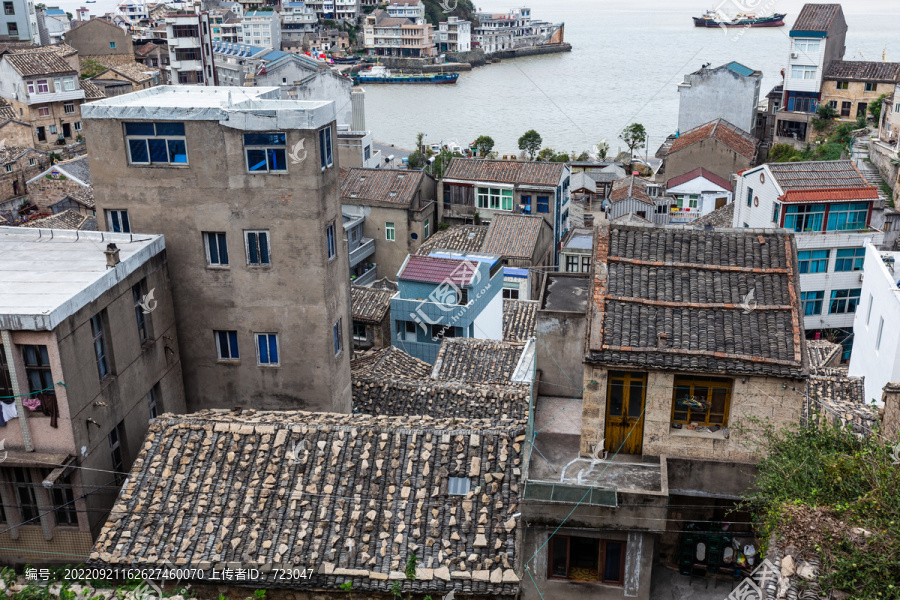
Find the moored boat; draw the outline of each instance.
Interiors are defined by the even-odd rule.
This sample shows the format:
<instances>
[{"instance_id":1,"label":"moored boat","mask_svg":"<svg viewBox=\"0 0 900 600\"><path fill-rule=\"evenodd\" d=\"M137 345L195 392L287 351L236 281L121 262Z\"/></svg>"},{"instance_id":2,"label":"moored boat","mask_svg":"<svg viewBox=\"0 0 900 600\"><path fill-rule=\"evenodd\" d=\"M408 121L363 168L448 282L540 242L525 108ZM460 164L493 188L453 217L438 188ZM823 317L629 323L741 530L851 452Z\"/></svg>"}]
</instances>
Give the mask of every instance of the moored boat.
<instances>
[{"instance_id":1,"label":"moored boat","mask_svg":"<svg viewBox=\"0 0 900 600\"><path fill-rule=\"evenodd\" d=\"M729 16L715 11L708 11L701 17L692 17L695 27L724 27L728 28L737 27L777 27L784 26L784 19L786 14L780 13L776 13L766 17L760 17L752 13L739 13L731 19L723 18Z\"/></svg>"},{"instance_id":2,"label":"moored boat","mask_svg":"<svg viewBox=\"0 0 900 600\"><path fill-rule=\"evenodd\" d=\"M354 84L365 83L420 83L443 84L455 83L459 76L459 73L437 73L429 74L425 73L415 74L395 74L385 67L380 65L376 65L368 69L355 74L353 78Z\"/></svg>"}]
</instances>

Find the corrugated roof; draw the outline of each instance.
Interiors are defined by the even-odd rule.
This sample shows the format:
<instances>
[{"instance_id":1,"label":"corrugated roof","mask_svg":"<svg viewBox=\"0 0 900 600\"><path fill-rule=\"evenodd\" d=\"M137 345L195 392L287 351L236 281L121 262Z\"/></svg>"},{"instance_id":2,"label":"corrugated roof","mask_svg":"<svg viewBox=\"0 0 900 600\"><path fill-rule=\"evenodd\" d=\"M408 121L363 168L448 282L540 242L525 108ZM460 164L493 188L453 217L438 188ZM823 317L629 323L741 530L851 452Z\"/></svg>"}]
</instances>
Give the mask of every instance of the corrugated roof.
<instances>
[{"instance_id":1,"label":"corrugated roof","mask_svg":"<svg viewBox=\"0 0 900 600\"><path fill-rule=\"evenodd\" d=\"M446 282L462 286L470 284L476 272L467 261L417 255L409 255L405 264L397 278L404 280L440 284Z\"/></svg>"},{"instance_id":2,"label":"corrugated roof","mask_svg":"<svg viewBox=\"0 0 900 600\"><path fill-rule=\"evenodd\" d=\"M777 163L767 163L767 167L781 188L786 192L798 190L869 188L870 184L850 160L839 160L837 161L820 161Z\"/></svg>"},{"instance_id":3,"label":"corrugated roof","mask_svg":"<svg viewBox=\"0 0 900 600\"><path fill-rule=\"evenodd\" d=\"M352 204L362 201L371 201L395 204L410 204L414 197L425 176L424 172L416 170L403 170L360 168L351 168L341 179L341 186L340 193L342 204Z\"/></svg>"},{"instance_id":4,"label":"corrugated roof","mask_svg":"<svg viewBox=\"0 0 900 600\"><path fill-rule=\"evenodd\" d=\"M490 254L498 254L506 258L519 258L530 259L534 258L541 230L545 222L543 217L517 214L496 214L493 218L481 251Z\"/></svg>"},{"instance_id":5,"label":"corrugated roof","mask_svg":"<svg viewBox=\"0 0 900 600\"><path fill-rule=\"evenodd\" d=\"M878 82L888 82L892 83L900 81L900 63L865 61L849 61L840 60L829 63L824 73L824 79L835 80L848 80Z\"/></svg>"},{"instance_id":6,"label":"corrugated roof","mask_svg":"<svg viewBox=\"0 0 900 600\"><path fill-rule=\"evenodd\" d=\"M714 138L727 146L735 152L752 161L756 157L759 140L736 126L723 119L717 119L708 123L701 125L681 134L671 145L666 154L670 154L704 140Z\"/></svg>"},{"instance_id":7,"label":"corrugated roof","mask_svg":"<svg viewBox=\"0 0 900 600\"><path fill-rule=\"evenodd\" d=\"M805 4L792 27L792 31L810 31L827 32L835 18L842 13L841 4L815 4L809 3Z\"/></svg>"},{"instance_id":8,"label":"corrugated roof","mask_svg":"<svg viewBox=\"0 0 900 600\"><path fill-rule=\"evenodd\" d=\"M479 182L491 182L513 184L528 184L546 186L558 186L566 169L565 163L520 161L487 160L481 159L452 158L443 178Z\"/></svg>"},{"instance_id":9,"label":"corrugated roof","mask_svg":"<svg viewBox=\"0 0 900 600\"><path fill-rule=\"evenodd\" d=\"M598 231L597 261L608 266L602 277L594 277L594 301L601 316L591 322L589 359L600 364L708 373L742 373L802 379L808 374L803 325L800 308L795 244L793 234L768 230L706 230L684 227L644 227L613 224Z\"/></svg>"},{"instance_id":10,"label":"corrugated roof","mask_svg":"<svg viewBox=\"0 0 900 600\"><path fill-rule=\"evenodd\" d=\"M380 323L384 318L390 308L390 300L394 293L386 291L353 285L351 285L351 313L353 321L361 321L371 323Z\"/></svg>"},{"instance_id":11,"label":"corrugated roof","mask_svg":"<svg viewBox=\"0 0 900 600\"><path fill-rule=\"evenodd\" d=\"M65 74L78 72L68 62L55 52L45 52L29 52L13 53L4 55L4 59L23 77L28 77L42 75Z\"/></svg>"},{"instance_id":12,"label":"corrugated roof","mask_svg":"<svg viewBox=\"0 0 900 600\"><path fill-rule=\"evenodd\" d=\"M740 75L747 77L751 76L759 72L740 63L733 61L724 66L730 70Z\"/></svg>"},{"instance_id":13,"label":"corrugated roof","mask_svg":"<svg viewBox=\"0 0 900 600\"><path fill-rule=\"evenodd\" d=\"M731 183L727 180L717 175L706 170L705 168L699 167L685 174L669 179L666 185L668 190L700 177L704 178L722 188L730 192L732 189Z\"/></svg>"}]
</instances>

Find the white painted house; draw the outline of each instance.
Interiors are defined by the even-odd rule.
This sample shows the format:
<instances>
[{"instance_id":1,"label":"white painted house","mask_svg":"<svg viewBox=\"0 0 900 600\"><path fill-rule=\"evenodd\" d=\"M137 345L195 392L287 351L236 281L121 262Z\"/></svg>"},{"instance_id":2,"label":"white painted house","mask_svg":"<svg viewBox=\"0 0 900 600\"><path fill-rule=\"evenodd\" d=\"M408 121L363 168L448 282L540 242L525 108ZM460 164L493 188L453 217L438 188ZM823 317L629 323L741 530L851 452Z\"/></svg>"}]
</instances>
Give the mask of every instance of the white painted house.
<instances>
[{"instance_id":1,"label":"white painted house","mask_svg":"<svg viewBox=\"0 0 900 600\"><path fill-rule=\"evenodd\" d=\"M863 264L866 243L881 245L885 233L871 226L873 211L884 210L878 198L878 190L868 182L850 160L813 162L769 163L737 174L734 189L735 208L733 226L754 228L781 227L796 232L801 294L805 330L809 336L835 336L834 341L844 342L844 358L848 359L852 340L851 331L861 296ZM767 303L765 297L756 297L760 305Z\"/></svg>"},{"instance_id":2,"label":"white painted house","mask_svg":"<svg viewBox=\"0 0 900 600\"><path fill-rule=\"evenodd\" d=\"M732 186L730 182L701 167L669 180L667 184L667 195L674 197L676 202L670 208L670 224L685 224L690 223L696 219L732 202Z\"/></svg>"},{"instance_id":3,"label":"white painted house","mask_svg":"<svg viewBox=\"0 0 900 600\"><path fill-rule=\"evenodd\" d=\"M865 247L865 259L864 270L866 274L862 286L862 303L853 325L854 341L849 367L849 375L865 378L865 398L868 403L873 399L881 404L882 390L887 383L900 381L900 306L900 252L882 252L870 243Z\"/></svg>"}]
</instances>

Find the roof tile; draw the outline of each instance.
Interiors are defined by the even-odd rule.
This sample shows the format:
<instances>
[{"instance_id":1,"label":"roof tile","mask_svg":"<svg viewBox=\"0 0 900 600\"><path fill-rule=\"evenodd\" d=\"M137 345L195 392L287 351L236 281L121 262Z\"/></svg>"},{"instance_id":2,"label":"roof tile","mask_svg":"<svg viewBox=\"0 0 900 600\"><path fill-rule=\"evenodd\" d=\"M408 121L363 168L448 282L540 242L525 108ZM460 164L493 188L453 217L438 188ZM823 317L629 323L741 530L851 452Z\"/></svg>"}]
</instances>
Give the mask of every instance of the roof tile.
<instances>
[{"instance_id":1,"label":"roof tile","mask_svg":"<svg viewBox=\"0 0 900 600\"><path fill-rule=\"evenodd\" d=\"M544 217L518 214L496 214L493 218L481 251L485 253L501 255L505 258L518 258L531 259L535 257L537 246L541 231L545 223Z\"/></svg>"},{"instance_id":2,"label":"roof tile","mask_svg":"<svg viewBox=\"0 0 900 600\"><path fill-rule=\"evenodd\" d=\"M708 123L704 124L682 133L671 145L667 151L667 155L678 151L707 139L715 139L724 144L732 150L750 160L755 160L759 143L758 139L734 125L723 119L717 119Z\"/></svg>"},{"instance_id":3,"label":"roof tile","mask_svg":"<svg viewBox=\"0 0 900 600\"><path fill-rule=\"evenodd\" d=\"M448 179L515 184L528 184L544 186L558 186L566 169L565 163L520 161L486 160L480 159L452 158L443 178Z\"/></svg>"}]
</instances>

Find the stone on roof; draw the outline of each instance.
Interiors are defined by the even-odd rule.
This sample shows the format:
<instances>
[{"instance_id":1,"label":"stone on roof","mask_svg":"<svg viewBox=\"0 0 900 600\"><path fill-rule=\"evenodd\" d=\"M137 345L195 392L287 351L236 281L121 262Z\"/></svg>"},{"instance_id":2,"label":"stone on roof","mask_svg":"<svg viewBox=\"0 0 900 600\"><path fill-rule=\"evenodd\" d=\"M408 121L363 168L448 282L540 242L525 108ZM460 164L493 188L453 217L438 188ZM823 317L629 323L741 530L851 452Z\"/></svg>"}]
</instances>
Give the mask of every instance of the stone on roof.
<instances>
[{"instance_id":1,"label":"stone on roof","mask_svg":"<svg viewBox=\"0 0 900 600\"><path fill-rule=\"evenodd\" d=\"M351 168L345 177L341 177L341 189L340 194L342 202L351 204L362 201L371 201L395 204L410 204L420 186L425 175L423 171L362 168Z\"/></svg>"},{"instance_id":2,"label":"stone on roof","mask_svg":"<svg viewBox=\"0 0 900 600\"><path fill-rule=\"evenodd\" d=\"M852 61L836 60L828 64L824 74L823 79L864 81L869 82L900 82L900 63L877 62L871 61Z\"/></svg>"},{"instance_id":3,"label":"stone on roof","mask_svg":"<svg viewBox=\"0 0 900 600\"><path fill-rule=\"evenodd\" d=\"M416 253L422 255L427 255L438 250L450 250L462 252L481 252L488 230L488 226L476 225L456 225L435 233L422 243Z\"/></svg>"},{"instance_id":4,"label":"stone on roof","mask_svg":"<svg viewBox=\"0 0 900 600\"><path fill-rule=\"evenodd\" d=\"M842 11L840 4L818 4L809 3L805 4L790 31L810 31L827 32L834 20Z\"/></svg>"},{"instance_id":5,"label":"stone on roof","mask_svg":"<svg viewBox=\"0 0 900 600\"><path fill-rule=\"evenodd\" d=\"M563 163L522 161L489 160L481 159L452 158L443 179L489 182L546 186L556 187L560 182L567 166Z\"/></svg>"},{"instance_id":6,"label":"stone on roof","mask_svg":"<svg viewBox=\"0 0 900 600\"><path fill-rule=\"evenodd\" d=\"M824 369L836 366L843 348L840 344L835 343L825 340L808 340L806 342L809 359L810 372L816 374L821 374Z\"/></svg>"},{"instance_id":7,"label":"stone on roof","mask_svg":"<svg viewBox=\"0 0 900 600\"><path fill-rule=\"evenodd\" d=\"M355 285L351 285L351 313L353 321L358 321L377 324L381 323L390 308L390 300L394 293L388 291L369 288Z\"/></svg>"},{"instance_id":8,"label":"stone on roof","mask_svg":"<svg viewBox=\"0 0 900 600\"><path fill-rule=\"evenodd\" d=\"M721 118L696 127L683 133L673 141L666 154L671 154L692 145L708 139L716 139L738 154L752 161L756 158L759 142L757 138L725 120Z\"/></svg>"},{"instance_id":9,"label":"stone on roof","mask_svg":"<svg viewBox=\"0 0 900 600\"><path fill-rule=\"evenodd\" d=\"M88 208L95 210L96 206L94 198L92 185L87 187L78 189L67 192L66 196Z\"/></svg>"},{"instance_id":10,"label":"stone on roof","mask_svg":"<svg viewBox=\"0 0 900 600\"><path fill-rule=\"evenodd\" d=\"M811 375L807 383L807 394L809 411L819 413L818 418L808 413L803 417L837 426L850 426L856 434L870 435L878 421L878 411L870 404L866 404L864 379L840 374L831 370L833 374L823 375ZM807 413L807 406L804 402L804 413Z\"/></svg>"},{"instance_id":11,"label":"stone on roof","mask_svg":"<svg viewBox=\"0 0 900 600\"><path fill-rule=\"evenodd\" d=\"M4 98L0 98L0 120L17 120L18 116L13 108L11 104L8 100Z\"/></svg>"},{"instance_id":12,"label":"stone on roof","mask_svg":"<svg viewBox=\"0 0 900 600\"><path fill-rule=\"evenodd\" d=\"M685 370L697 373L741 373L803 379L809 373L801 312L794 235L773 230L740 229L706 231L689 227L642 227L613 224L598 231L596 263L606 265L605 272L594 277L594 302L597 316L592 319L589 340L589 361L605 365L666 370Z\"/></svg>"},{"instance_id":13,"label":"stone on roof","mask_svg":"<svg viewBox=\"0 0 900 600\"><path fill-rule=\"evenodd\" d=\"M77 71L67 61L55 52L28 51L26 52L5 54L5 59L20 76L27 77L43 75L67 74Z\"/></svg>"},{"instance_id":14,"label":"stone on roof","mask_svg":"<svg viewBox=\"0 0 900 600\"><path fill-rule=\"evenodd\" d=\"M163 567L171 563L203 570L207 577L231 562L244 567L312 566L311 578L281 579L264 567L254 586L340 593L339 585L348 582L363 595L387 595L397 580L407 589L403 569L412 552L418 557L420 569L409 587L414 596L442 596L451 592L511 598L519 589L515 515L520 509L524 423L466 419L440 419L278 411L273 412L209 410L187 415L167 414L151 422L145 442L89 557L92 565L103 566ZM451 476L470 480L471 490L464 496L450 496L448 486Z\"/></svg>"},{"instance_id":15,"label":"stone on roof","mask_svg":"<svg viewBox=\"0 0 900 600\"><path fill-rule=\"evenodd\" d=\"M29 53L36 52L53 53L65 58L77 54L78 52L75 48L65 43L60 42L56 44L29 47L14 49L11 50L12 53Z\"/></svg>"},{"instance_id":16,"label":"stone on roof","mask_svg":"<svg viewBox=\"0 0 900 600\"><path fill-rule=\"evenodd\" d=\"M88 231L98 231L96 218L92 216L87 216L72 210L66 210L59 213L47 217L26 222L21 226L25 227L47 229L79 230Z\"/></svg>"},{"instance_id":17,"label":"stone on roof","mask_svg":"<svg viewBox=\"0 0 900 600\"><path fill-rule=\"evenodd\" d=\"M139 55L144 56L148 54L158 47L158 45L152 42L148 42L135 49L135 53Z\"/></svg>"},{"instance_id":18,"label":"stone on roof","mask_svg":"<svg viewBox=\"0 0 900 600\"><path fill-rule=\"evenodd\" d=\"M541 231L545 223L543 217L535 215L511 214L498 213L493 217L481 251L487 253L500 255L506 258L519 258L530 259L534 257Z\"/></svg>"},{"instance_id":19,"label":"stone on roof","mask_svg":"<svg viewBox=\"0 0 900 600\"><path fill-rule=\"evenodd\" d=\"M507 384L511 382L524 349L524 344L501 341L466 338L446 338L441 343L432 373L432 379L470 383L500 383Z\"/></svg>"},{"instance_id":20,"label":"stone on roof","mask_svg":"<svg viewBox=\"0 0 900 600\"><path fill-rule=\"evenodd\" d=\"M0 166L14 161L22 157L31 152L38 154L46 155L47 153L29 147L0 145Z\"/></svg>"},{"instance_id":21,"label":"stone on roof","mask_svg":"<svg viewBox=\"0 0 900 600\"><path fill-rule=\"evenodd\" d=\"M375 377L394 380L399 379L429 379L433 368L430 364L408 354L398 347L390 346L388 347L369 351L351 361L351 372L353 378Z\"/></svg>"},{"instance_id":22,"label":"stone on roof","mask_svg":"<svg viewBox=\"0 0 900 600\"><path fill-rule=\"evenodd\" d=\"M510 342L524 342L535 335L535 318L538 307L538 301L526 300L503 299L503 340Z\"/></svg>"},{"instance_id":23,"label":"stone on roof","mask_svg":"<svg viewBox=\"0 0 900 600\"><path fill-rule=\"evenodd\" d=\"M55 171L84 186L91 186L92 182L88 155L83 155L69 160L56 163L43 172L29 180L27 184L46 177L50 173ZM93 193L91 189L91 200L93 197Z\"/></svg>"},{"instance_id":24,"label":"stone on roof","mask_svg":"<svg viewBox=\"0 0 900 600\"><path fill-rule=\"evenodd\" d=\"M716 228L733 228L733 222L735 203L731 202L715 210L692 221L691 225L704 227L709 226Z\"/></svg>"}]
</instances>

